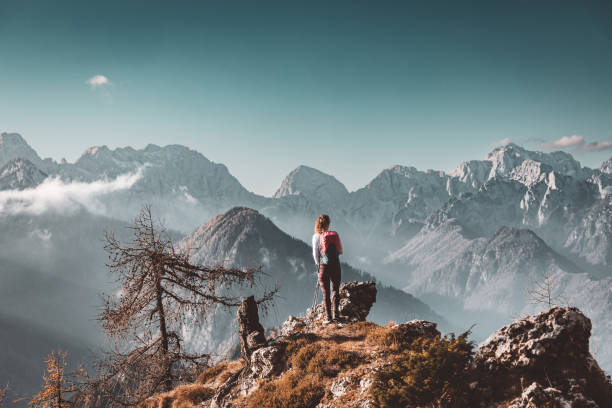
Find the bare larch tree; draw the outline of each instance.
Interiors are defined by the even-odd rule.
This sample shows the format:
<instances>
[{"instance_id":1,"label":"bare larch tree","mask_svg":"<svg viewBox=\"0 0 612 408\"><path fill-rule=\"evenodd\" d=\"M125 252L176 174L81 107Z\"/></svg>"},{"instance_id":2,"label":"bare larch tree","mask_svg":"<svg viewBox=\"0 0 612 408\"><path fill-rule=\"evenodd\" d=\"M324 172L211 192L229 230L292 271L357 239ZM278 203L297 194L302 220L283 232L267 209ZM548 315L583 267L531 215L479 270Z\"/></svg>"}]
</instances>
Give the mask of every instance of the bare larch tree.
<instances>
[{"instance_id":1,"label":"bare larch tree","mask_svg":"<svg viewBox=\"0 0 612 408\"><path fill-rule=\"evenodd\" d=\"M553 275L547 269L540 280L534 280L529 288L527 288L528 298L529 302L535 305L541 304L549 309L565 301L563 297L554 293L557 288L557 285L553 279Z\"/></svg>"},{"instance_id":2,"label":"bare larch tree","mask_svg":"<svg viewBox=\"0 0 612 408\"><path fill-rule=\"evenodd\" d=\"M46 358L47 372L43 377L44 383L39 393L35 395L28 401L28 405L33 408L64 408L73 406L70 400L71 395L81 390L79 384L69 379L65 372L66 366L66 359L67 353L60 350L56 351L52 351ZM72 375L77 375L83 370L80 370Z\"/></svg>"},{"instance_id":3,"label":"bare larch tree","mask_svg":"<svg viewBox=\"0 0 612 408\"><path fill-rule=\"evenodd\" d=\"M134 406L154 394L167 391L179 383L190 381L207 365L210 356L205 353L187 352L182 341L181 329L189 325L199 325L212 309L221 306L230 308L240 305L240 298L231 294L231 287L251 287L257 283L262 274L261 268L227 268L223 265L207 266L190 262L190 249L177 246L166 231L153 219L150 206L145 206L136 218L132 227L133 241L127 244L120 242L111 231L105 233L105 248L109 256L108 268L119 286L118 293L104 297L104 306L99 318L103 329L113 341L111 349L98 364L96 377L89 381L90 391L109 400L111 405ZM258 303L266 306L276 294L275 290L265 291Z\"/></svg>"}]
</instances>

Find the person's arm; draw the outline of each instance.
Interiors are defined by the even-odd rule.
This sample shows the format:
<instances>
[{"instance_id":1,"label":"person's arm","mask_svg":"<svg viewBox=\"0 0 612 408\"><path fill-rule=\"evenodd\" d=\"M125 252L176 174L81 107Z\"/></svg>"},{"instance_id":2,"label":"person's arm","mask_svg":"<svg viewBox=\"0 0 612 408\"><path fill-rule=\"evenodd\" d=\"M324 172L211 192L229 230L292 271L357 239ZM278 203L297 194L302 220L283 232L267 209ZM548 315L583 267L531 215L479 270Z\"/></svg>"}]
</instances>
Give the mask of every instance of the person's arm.
<instances>
[{"instance_id":1,"label":"person's arm","mask_svg":"<svg viewBox=\"0 0 612 408\"><path fill-rule=\"evenodd\" d=\"M343 254L343 250L339 235L338 236L338 253L339 255Z\"/></svg>"},{"instance_id":2,"label":"person's arm","mask_svg":"<svg viewBox=\"0 0 612 408\"><path fill-rule=\"evenodd\" d=\"M320 236L319 234L315 234L312 239L313 253L313 257L317 266L319 266L320 258Z\"/></svg>"}]
</instances>

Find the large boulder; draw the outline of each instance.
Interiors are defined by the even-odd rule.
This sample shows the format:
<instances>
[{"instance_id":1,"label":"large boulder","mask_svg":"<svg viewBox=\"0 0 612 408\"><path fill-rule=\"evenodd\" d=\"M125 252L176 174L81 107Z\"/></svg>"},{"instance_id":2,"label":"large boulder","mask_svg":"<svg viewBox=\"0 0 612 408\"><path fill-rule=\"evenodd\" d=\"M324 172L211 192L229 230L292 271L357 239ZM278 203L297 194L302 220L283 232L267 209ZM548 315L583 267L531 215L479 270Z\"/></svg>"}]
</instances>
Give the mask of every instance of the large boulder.
<instances>
[{"instance_id":1,"label":"large boulder","mask_svg":"<svg viewBox=\"0 0 612 408\"><path fill-rule=\"evenodd\" d=\"M271 346L260 348L253 352L250 365L251 375L256 378L266 378L279 373L282 367L282 363L281 359L282 355L282 348L278 345L271 345Z\"/></svg>"},{"instance_id":2,"label":"large boulder","mask_svg":"<svg viewBox=\"0 0 612 408\"><path fill-rule=\"evenodd\" d=\"M612 390L605 375L589 352L589 339L591 331L591 321L576 308L570 307L565 308L555 307L545 312L518 320L494 333L479 346L473 362L474 383L472 387L475 391L480 401L502 401L518 395L513 401L515 407L545 406L542 401L568 401L568 407L605 407L612 399Z\"/></svg>"},{"instance_id":3,"label":"large boulder","mask_svg":"<svg viewBox=\"0 0 612 408\"><path fill-rule=\"evenodd\" d=\"M340 290L340 298L339 307L340 315L349 320L350 321L365 321L366 318L371 308L376 301L377 290L375 282L371 281L363 282L351 281L341 285Z\"/></svg>"},{"instance_id":4,"label":"large boulder","mask_svg":"<svg viewBox=\"0 0 612 408\"><path fill-rule=\"evenodd\" d=\"M479 346L476 358L477 362L490 370L508 370L541 369L551 362L561 357L581 360L589 355L589 340L591 329L591 321L576 308L565 308L555 307L544 313L518 320L494 333Z\"/></svg>"},{"instance_id":5,"label":"large boulder","mask_svg":"<svg viewBox=\"0 0 612 408\"><path fill-rule=\"evenodd\" d=\"M371 281L362 282L350 281L341 285L339 292L339 309L342 322L348 322L365 321L368 314L376 299L377 290L375 282ZM311 308L307 309L305 317L299 317L291 316L285 321L281 330L281 335L288 336L297 333L306 332L320 325L325 316L325 312L323 304L318 304Z\"/></svg>"}]
</instances>

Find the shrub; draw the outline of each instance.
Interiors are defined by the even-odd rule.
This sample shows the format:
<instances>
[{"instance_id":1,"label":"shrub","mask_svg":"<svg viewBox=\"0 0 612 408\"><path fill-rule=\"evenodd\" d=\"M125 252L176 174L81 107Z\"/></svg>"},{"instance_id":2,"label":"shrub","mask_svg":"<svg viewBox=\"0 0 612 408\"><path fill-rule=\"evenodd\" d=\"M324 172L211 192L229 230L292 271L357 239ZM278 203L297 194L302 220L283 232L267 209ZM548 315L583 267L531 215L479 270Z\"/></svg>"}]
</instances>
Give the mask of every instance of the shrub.
<instances>
[{"instance_id":1,"label":"shrub","mask_svg":"<svg viewBox=\"0 0 612 408\"><path fill-rule=\"evenodd\" d=\"M397 329L393 327L395 324L394 322L390 322L385 326L380 326L376 325L369 330L366 336L366 340L370 343L381 345L393 349L398 349L402 343L399 337L399 333Z\"/></svg>"},{"instance_id":2,"label":"shrub","mask_svg":"<svg viewBox=\"0 0 612 408\"><path fill-rule=\"evenodd\" d=\"M449 388L456 390L452 394L458 395L467 386L464 373L473 356L473 342L467 340L467 332L457 337L451 334L450 337L419 338L414 341L396 357L392 360L392 364L376 374L371 393L376 405L380 407L393 407L413 405L426 405L437 400L441 405L445 402L439 400L443 393L448 394Z\"/></svg>"}]
</instances>

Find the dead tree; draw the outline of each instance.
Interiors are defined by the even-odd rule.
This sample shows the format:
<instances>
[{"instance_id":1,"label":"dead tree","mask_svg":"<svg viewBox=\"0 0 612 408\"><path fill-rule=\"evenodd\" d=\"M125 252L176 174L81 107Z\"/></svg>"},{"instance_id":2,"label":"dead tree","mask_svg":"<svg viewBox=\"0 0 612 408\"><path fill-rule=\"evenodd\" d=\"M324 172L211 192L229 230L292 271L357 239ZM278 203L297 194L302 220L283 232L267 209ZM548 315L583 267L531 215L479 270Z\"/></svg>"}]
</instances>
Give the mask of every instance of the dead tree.
<instances>
[{"instance_id":1,"label":"dead tree","mask_svg":"<svg viewBox=\"0 0 612 408\"><path fill-rule=\"evenodd\" d=\"M547 269L540 280L534 280L531 285L527 290L529 302L535 305L541 304L545 306L549 309L563 302L563 298L561 296L554 293L557 288L557 284L554 282L552 274Z\"/></svg>"},{"instance_id":2,"label":"dead tree","mask_svg":"<svg viewBox=\"0 0 612 408\"><path fill-rule=\"evenodd\" d=\"M69 398L72 394L79 391L80 389L78 384L67 378L65 371L67 353L60 350L56 351L52 351L47 357L45 361L47 366L47 374L43 376L44 383L41 390L28 401L28 405L32 408L60 408L71 407L72 404Z\"/></svg>"},{"instance_id":3,"label":"dead tree","mask_svg":"<svg viewBox=\"0 0 612 408\"><path fill-rule=\"evenodd\" d=\"M233 286L254 286L261 275L261 268L236 269L218 265L210 267L190 262L189 249L176 246L166 232L154 222L150 206L145 206L137 217L132 227L133 241L127 244L120 242L111 231L105 234L105 248L109 255L108 267L120 289L116 294L104 297L103 312L98 316L103 329L113 341L112 350L100 361L96 378L89 381L89 388L98 395L103 395L114 405L132 406L157 393L167 391L177 384L190 381L207 365L210 355L203 353L190 353L185 350L180 330L187 325L201 324L201 318L218 306L235 307L240 305L240 297L231 295ZM276 290L266 291L258 303L265 306L275 296Z\"/></svg>"}]
</instances>

